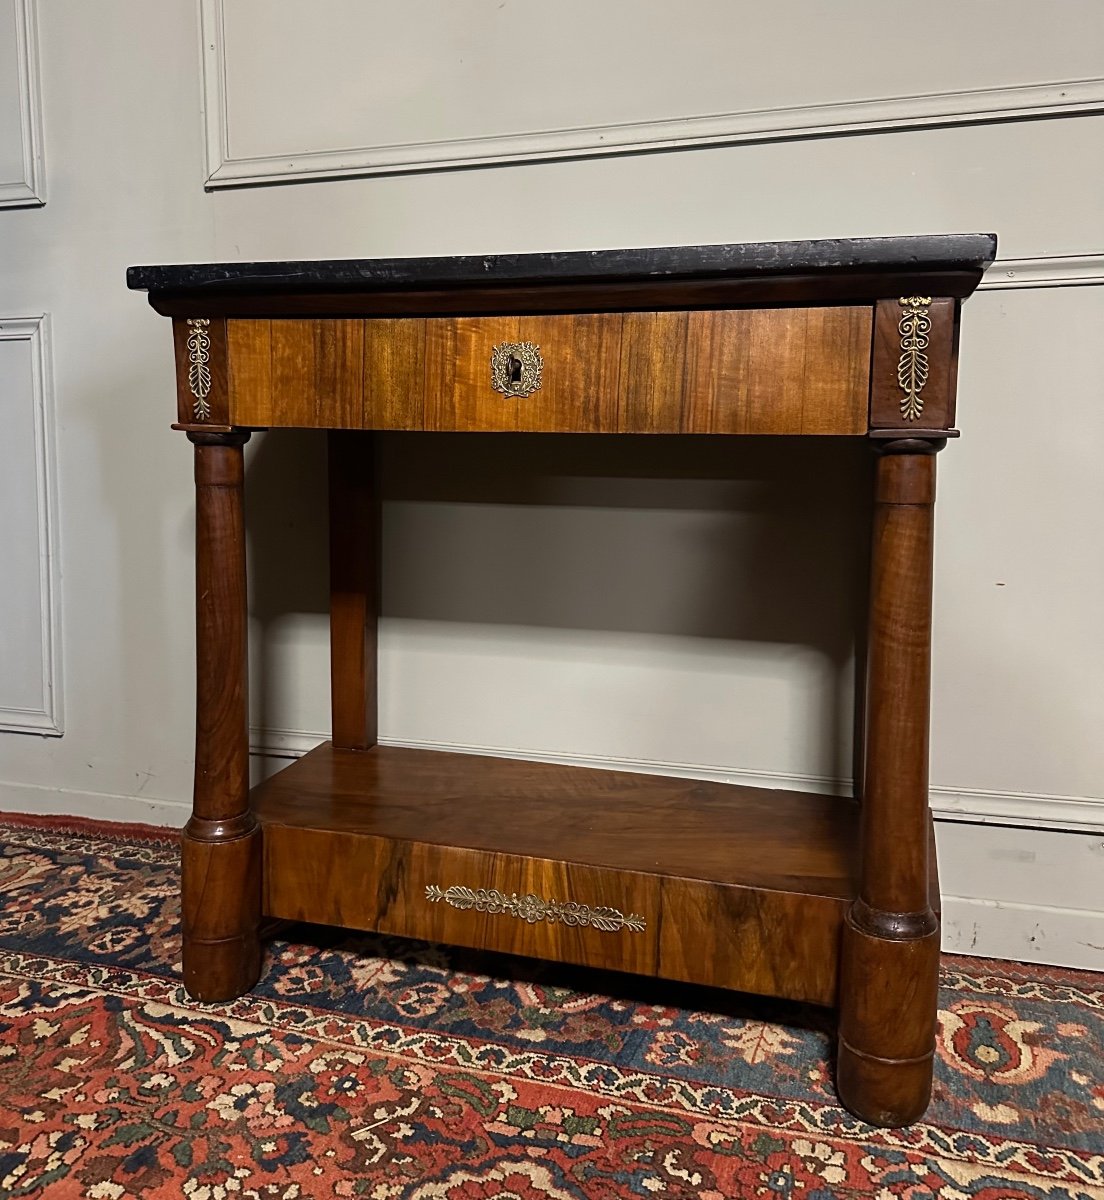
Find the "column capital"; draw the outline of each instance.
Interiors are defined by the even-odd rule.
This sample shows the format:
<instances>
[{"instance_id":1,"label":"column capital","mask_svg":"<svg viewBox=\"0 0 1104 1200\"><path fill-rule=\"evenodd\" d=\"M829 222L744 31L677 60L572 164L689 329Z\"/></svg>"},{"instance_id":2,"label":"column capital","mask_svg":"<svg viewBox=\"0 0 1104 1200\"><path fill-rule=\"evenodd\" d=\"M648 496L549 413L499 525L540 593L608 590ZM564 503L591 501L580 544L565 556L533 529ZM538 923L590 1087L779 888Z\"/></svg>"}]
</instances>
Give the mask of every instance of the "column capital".
<instances>
[{"instance_id":1,"label":"column capital","mask_svg":"<svg viewBox=\"0 0 1104 1200\"><path fill-rule=\"evenodd\" d=\"M241 447L251 438L251 431L232 428L214 430L210 429L197 430L193 428L178 426L174 426L175 430L183 428L186 433L188 441L197 446L212 446Z\"/></svg>"},{"instance_id":2,"label":"column capital","mask_svg":"<svg viewBox=\"0 0 1104 1200\"><path fill-rule=\"evenodd\" d=\"M896 455L901 454L934 455L946 446L948 438L948 431L940 431L922 436L901 436L887 435L880 431L879 435L872 435L870 441L875 453L879 455Z\"/></svg>"}]
</instances>

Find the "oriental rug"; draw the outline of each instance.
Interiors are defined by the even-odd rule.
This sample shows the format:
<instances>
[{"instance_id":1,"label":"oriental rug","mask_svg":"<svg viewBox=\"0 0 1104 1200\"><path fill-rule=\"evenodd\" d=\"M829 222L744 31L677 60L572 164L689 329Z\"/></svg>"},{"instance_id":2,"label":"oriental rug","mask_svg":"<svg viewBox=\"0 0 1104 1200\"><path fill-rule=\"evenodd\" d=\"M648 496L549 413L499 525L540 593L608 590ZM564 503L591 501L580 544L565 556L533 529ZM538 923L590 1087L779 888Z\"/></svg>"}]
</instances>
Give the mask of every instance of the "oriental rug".
<instances>
[{"instance_id":1,"label":"oriental rug","mask_svg":"<svg viewBox=\"0 0 1104 1200\"><path fill-rule=\"evenodd\" d=\"M854 1200L1104 1200L1104 975L956 957L944 958L935 1098L923 1122L898 1131L875 1130L838 1108L832 1091L831 1014L811 1008L371 936L296 927L271 943L264 976L254 993L226 1005L200 1005L186 996L179 978L178 851L173 833L99 823L0 817L0 1197L227 1200L369 1197L373 1200Z\"/></svg>"}]
</instances>

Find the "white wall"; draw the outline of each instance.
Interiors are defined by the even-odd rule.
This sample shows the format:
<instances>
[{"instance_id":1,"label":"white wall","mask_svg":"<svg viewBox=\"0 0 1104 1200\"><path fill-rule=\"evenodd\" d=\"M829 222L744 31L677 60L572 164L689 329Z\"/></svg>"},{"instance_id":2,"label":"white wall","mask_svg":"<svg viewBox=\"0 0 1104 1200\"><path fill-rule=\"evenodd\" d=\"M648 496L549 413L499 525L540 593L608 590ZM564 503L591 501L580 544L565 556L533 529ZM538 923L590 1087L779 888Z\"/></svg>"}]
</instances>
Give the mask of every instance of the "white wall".
<instances>
[{"instance_id":1,"label":"white wall","mask_svg":"<svg viewBox=\"0 0 1104 1200\"><path fill-rule=\"evenodd\" d=\"M0 320L48 313L53 355L39 408L56 416L56 443L33 437L34 376L24 373L3 400L22 408L8 447L29 485L36 518L4 519L3 622L34 604L47 631L42 562L60 565L56 681L64 680L64 737L0 731L0 808L182 823L187 813L192 732L192 502L189 446L169 430L173 401L170 327L124 286L124 267L134 262L486 252L972 230L999 232L1001 261L964 311L958 441L942 455L937 558L932 797L938 815L948 948L1104 967L1104 637L1101 633L1104 400L1097 349L1104 320L1104 80L1104 12L1093 1L928 3L916 37L915 5L687 5L678 35L647 36L669 4L564 5L547 39L543 4L317 5L306 11L286 0L220 6L181 0L50 0L37 13L48 204L0 213ZM854 446L803 446L799 469L768 443L594 445L561 438L464 442L392 436L385 445L386 536L381 725L385 740L668 770L791 786L841 786L850 772L851 600L861 592L862 552L851 527L864 510ZM277 755L298 752L325 734L327 718L320 439L309 433L257 436L249 449L256 743ZM422 169L444 161L563 154L567 157L446 171ZM31 676L33 655L0 672L0 710ZM570 57L611 44L609 76ZM0 144L34 106L5 104ZM606 143L658 146L655 153L609 156ZM50 472L57 477L57 514L49 515ZM672 66L647 66L658 45ZM276 186L223 187L266 178Z\"/></svg>"}]
</instances>

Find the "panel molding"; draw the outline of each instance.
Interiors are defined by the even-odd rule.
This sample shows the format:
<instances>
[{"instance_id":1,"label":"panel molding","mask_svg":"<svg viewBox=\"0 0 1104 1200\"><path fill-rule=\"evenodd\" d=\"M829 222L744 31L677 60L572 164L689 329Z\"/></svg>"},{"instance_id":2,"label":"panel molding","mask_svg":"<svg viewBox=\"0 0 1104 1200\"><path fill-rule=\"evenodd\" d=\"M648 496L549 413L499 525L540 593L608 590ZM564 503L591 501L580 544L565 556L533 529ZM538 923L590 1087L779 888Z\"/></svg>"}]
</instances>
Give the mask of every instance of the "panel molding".
<instances>
[{"instance_id":1,"label":"panel molding","mask_svg":"<svg viewBox=\"0 0 1104 1200\"><path fill-rule=\"evenodd\" d=\"M46 203L42 135L41 98L38 63L37 0L12 0L15 18L16 41L15 46L19 79L20 122L23 168L22 178L13 180L0 180L0 207L19 207L42 206Z\"/></svg>"},{"instance_id":2,"label":"panel molding","mask_svg":"<svg viewBox=\"0 0 1104 1200\"><path fill-rule=\"evenodd\" d=\"M1083 797L933 786L929 791L931 807L936 820L1051 829L1075 832L1104 832L1104 798ZM651 773L756 787L768 787L842 795L850 794L851 780L814 775L724 768L710 765L588 755L562 755L539 751L424 740L409 740L379 737L382 745L460 753L478 754L592 768ZM274 728L264 729L250 729L251 753L259 757L296 759L330 737L328 733Z\"/></svg>"},{"instance_id":3,"label":"panel molding","mask_svg":"<svg viewBox=\"0 0 1104 1200\"><path fill-rule=\"evenodd\" d=\"M1014 259L998 259L982 278L978 290L993 290L1098 285L1104 282L1104 252L1076 255L1056 255Z\"/></svg>"},{"instance_id":4,"label":"panel molding","mask_svg":"<svg viewBox=\"0 0 1104 1200\"><path fill-rule=\"evenodd\" d=\"M847 102L766 108L700 115L688 114L668 119L527 131L514 134L391 144L349 146L338 150L291 149L278 155L232 157L229 152L229 116L226 105L225 0L200 0L200 31L204 91L208 188L501 164L784 139L803 139L852 134L1104 112L1104 78L1060 80L1017 86L862 99Z\"/></svg>"},{"instance_id":5,"label":"panel molding","mask_svg":"<svg viewBox=\"0 0 1104 1200\"><path fill-rule=\"evenodd\" d=\"M41 709L8 708L0 705L0 732L24 732L59 737L64 731L63 722L59 558L57 542L56 457L53 414L54 404L48 316L39 315L27 317L0 317L0 341L27 341L31 352L31 379L35 448L35 463L42 663L42 694L45 702Z\"/></svg>"}]
</instances>

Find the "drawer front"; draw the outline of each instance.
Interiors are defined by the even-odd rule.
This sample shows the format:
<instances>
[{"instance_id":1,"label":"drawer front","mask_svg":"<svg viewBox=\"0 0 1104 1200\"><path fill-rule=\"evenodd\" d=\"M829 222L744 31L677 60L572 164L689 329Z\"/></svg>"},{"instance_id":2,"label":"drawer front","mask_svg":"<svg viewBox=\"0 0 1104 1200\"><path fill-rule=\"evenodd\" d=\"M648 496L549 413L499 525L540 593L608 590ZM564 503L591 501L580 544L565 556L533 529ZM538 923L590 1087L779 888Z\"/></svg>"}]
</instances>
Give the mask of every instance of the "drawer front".
<instances>
[{"instance_id":1,"label":"drawer front","mask_svg":"<svg viewBox=\"0 0 1104 1200\"><path fill-rule=\"evenodd\" d=\"M358 319L227 320L229 403L231 424L259 427L379 429L422 429L423 420L425 320L388 318L369 321Z\"/></svg>"},{"instance_id":2,"label":"drawer front","mask_svg":"<svg viewBox=\"0 0 1104 1200\"><path fill-rule=\"evenodd\" d=\"M229 420L240 425L418 430L758 434L863 434L868 429L872 312L869 306L536 316L227 321Z\"/></svg>"},{"instance_id":3,"label":"drawer front","mask_svg":"<svg viewBox=\"0 0 1104 1200\"><path fill-rule=\"evenodd\" d=\"M839 933L848 902L841 898L756 889L458 847L394 840L334 829L317 830L264 823L264 913L272 917L381 932L457 945L828 1004L836 1001Z\"/></svg>"},{"instance_id":4,"label":"drawer front","mask_svg":"<svg viewBox=\"0 0 1104 1200\"><path fill-rule=\"evenodd\" d=\"M264 825L264 911L269 916L381 932L469 947L652 975L656 969L660 881L641 874L451 846L398 841L334 830Z\"/></svg>"},{"instance_id":5,"label":"drawer front","mask_svg":"<svg viewBox=\"0 0 1104 1200\"><path fill-rule=\"evenodd\" d=\"M619 427L623 432L656 433L781 434L861 434L867 431L872 315L870 307L817 308L638 313L625 314L622 335Z\"/></svg>"},{"instance_id":6,"label":"drawer front","mask_svg":"<svg viewBox=\"0 0 1104 1200\"><path fill-rule=\"evenodd\" d=\"M440 318L426 320L425 428L439 430L611 432L616 430L622 316L618 314L538 317Z\"/></svg>"}]
</instances>

